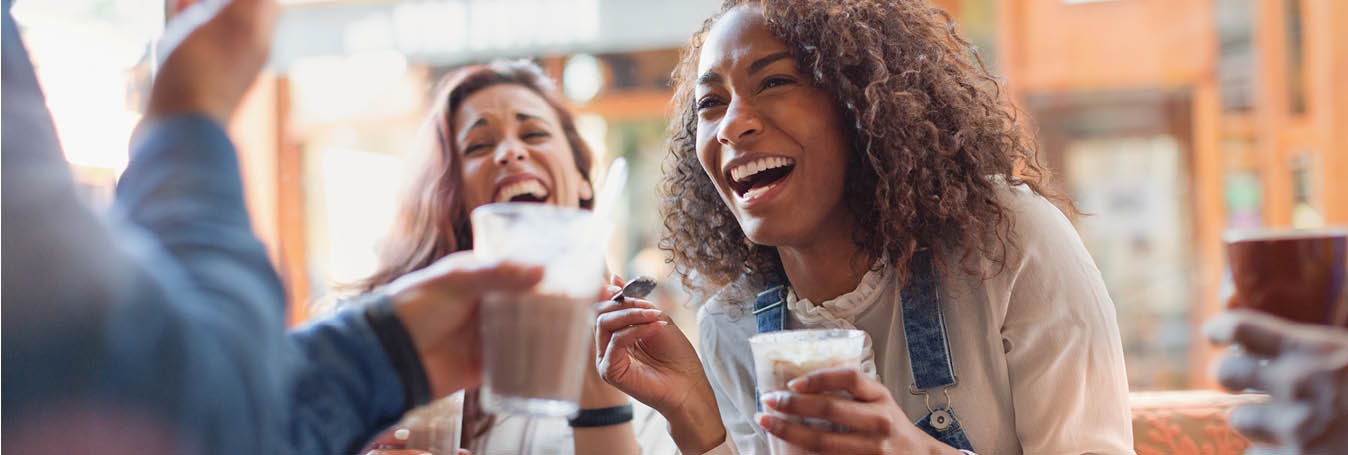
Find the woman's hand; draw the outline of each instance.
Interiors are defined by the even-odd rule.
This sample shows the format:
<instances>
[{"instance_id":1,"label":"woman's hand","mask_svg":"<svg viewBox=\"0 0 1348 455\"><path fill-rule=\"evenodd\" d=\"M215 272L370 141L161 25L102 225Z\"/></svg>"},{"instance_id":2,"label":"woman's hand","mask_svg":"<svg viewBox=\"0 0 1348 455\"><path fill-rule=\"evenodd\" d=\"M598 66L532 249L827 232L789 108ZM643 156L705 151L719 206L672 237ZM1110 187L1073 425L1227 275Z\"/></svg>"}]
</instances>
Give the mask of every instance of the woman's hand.
<instances>
[{"instance_id":1,"label":"woman's hand","mask_svg":"<svg viewBox=\"0 0 1348 455\"><path fill-rule=\"evenodd\" d=\"M1294 323L1256 312L1237 310L1219 315L1204 326L1210 340L1219 344L1235 344L1244 349L1222 361L1217 370L1218 381L1229 390L1255 389L1267 392L1271 396L1268 403L1243 406L1233 411L1230 417L1231 425L1253 441L1289 453L1346 453L1348 447L1348 405L1348 331L1342 328Z\"/></svg>"},{"instance_id":2,"label":"woman's hand","mask_svg":"<svg viewBox=\"0 0 1348 455\"><path fill-rule=\"evenodd\" d=\"M854 368L836 368L818 371L791 381L788 385L792 392L781 391L766 393L762 398L765 409L795 416L822 419L848 428L851 432L845 433L818 430L765 413L757 415L758 422L765 430L787 442L814 452L860 454L958 454L958 451L936 440L917 428L898 406L885 386ZM846 399L828 393L846 392L856 399Z\"/></svg>"},{"instance_id":3,"label":"woman's hand","mask_svg":"<svg viewBox=\"0 0 1348 455\"><path fill-rule=\"evenodd\" d=\"M726 436L712 390L693 347L669 316L645 300L628 298L621 302L607 300L597 305L598 318L595 332L597 370L604 380L663 414L670 423L671 435L683 453L700 454L722 443Z\"/></svg>"},{"instance_id":4,"label":"woman's hand","mask_svg":"<svg viewBox=\"0 0 1348 455\"><path fill-rule=\"evenodd\" d=\"M481 296L489 292L528 289L542 279L541 267L506 263L483 264L469 252L458 252L445 257L427 267L403 276L383 288L393 303L395 313L408 332L422 362L433 397L438 398L462 389L474 387L481 383L482 365L479 311Z\"/></svg>"}]
</instances>

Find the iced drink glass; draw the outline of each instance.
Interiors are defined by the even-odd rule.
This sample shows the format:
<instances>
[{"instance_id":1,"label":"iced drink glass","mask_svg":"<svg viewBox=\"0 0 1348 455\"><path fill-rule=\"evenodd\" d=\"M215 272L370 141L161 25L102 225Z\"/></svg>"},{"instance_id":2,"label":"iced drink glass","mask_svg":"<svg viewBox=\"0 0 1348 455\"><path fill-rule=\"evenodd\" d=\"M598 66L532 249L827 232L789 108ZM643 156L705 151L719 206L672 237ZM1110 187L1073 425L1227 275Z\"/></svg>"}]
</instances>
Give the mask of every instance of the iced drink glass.
<instances>
[{"instance_id":1,"label":"iced drink glass","mask_svg":"<svg viewBox=\"0 0 1348 455\"><path fill-rule=\"evenodd\" d=\"M604 271L602 251L606 229L589 211L534 203L502 203L483 205L471 213L475 255L486 261L507 260L544 267L544 278L535 288L488 294L483 299L481 322L484 370L483 405L488 412L548 417L573 415L577 410L585 363L592 361L589 357L594 319L593 306L601 289Z\"/></svg>"},{"instance_id":2,"label":"iced drink glass","mask_svg":"<svg viewBox=\"0 0 1348 455\"><path fill-rule=\"evenodd\" d=\"M841 367L859 368L863 357L865 334L861 330L839 329L811 329L772 332L755 335L749 339L754 360L758 390L760 394L787 389L787 383L796 378L820 370ZM812 453L802 448L791 445L770 434L768 438L770 453L774 455L802 455ZM767 411L779 417L821 429L835 429L827 422L814 419L805 419Z\"/></svg>"}]
</instances>

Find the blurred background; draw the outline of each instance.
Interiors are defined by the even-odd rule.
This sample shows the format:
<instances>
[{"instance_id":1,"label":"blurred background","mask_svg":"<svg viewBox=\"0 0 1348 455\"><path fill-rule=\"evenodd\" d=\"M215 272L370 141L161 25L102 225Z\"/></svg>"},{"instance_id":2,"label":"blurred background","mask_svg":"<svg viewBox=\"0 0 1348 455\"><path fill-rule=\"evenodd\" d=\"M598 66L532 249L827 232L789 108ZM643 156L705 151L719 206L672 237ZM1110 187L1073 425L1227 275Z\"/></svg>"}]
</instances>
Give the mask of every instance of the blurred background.
<instances>
[{"instance_id":1,"label":"blurred background","mask_svg":"<svg viewBox=\"0 0 1348 455\"><path fill-rule=\"evenodd\" d=\"M1232 227L1348 225L1348 2L1340 0L934 0L948 11L1032 121L1046 162L1057 172L1058 182L1089 215L1074 220L1108 285L1118 312L1133 390L1210 388L1212 350L1197 333L1200 322L1221 309L1225 270L1220 235ZM410 175L404 157L416 141L433 82L456 67L500 57L534 59L561 83L602 171L614 157L626 157L631 167L622 231L610 255L610 265L628 274L668 275L663 253L654 248L660 233L655 190L665 149L664 129L671 92L668 81L682 44L719 5L718 0L281 0L284 7L271 62L230 128L240 151L252 217L290 291L292 323L305 321L317 302L333 301L351 283L373 272L375 251L393 216L394 200ZM34 58L64 149L89 203L105 208L126 161L125 144L141 112L163 23L192 0L19 0L13 10ZM682 311L683 327L692 328L692 305L672 280L663 280L661 298Z\"/></svg>"}]
</instances>

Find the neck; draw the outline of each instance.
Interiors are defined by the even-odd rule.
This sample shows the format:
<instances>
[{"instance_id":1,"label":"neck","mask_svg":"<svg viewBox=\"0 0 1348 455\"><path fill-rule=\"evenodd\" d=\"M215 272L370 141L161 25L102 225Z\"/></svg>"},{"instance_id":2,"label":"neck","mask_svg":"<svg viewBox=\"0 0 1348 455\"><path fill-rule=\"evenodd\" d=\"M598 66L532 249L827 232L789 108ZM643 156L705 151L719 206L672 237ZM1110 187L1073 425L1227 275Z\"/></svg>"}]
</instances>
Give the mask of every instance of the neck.
<instances>
[{"instance_id":1,"label":"neck","mask_svg":"<svg viewBox=\"0 0 1348 455\"><path fill-rule=\"evenodd\" d=\"M873 261L867 254L863 254L852 238L854 222L850 216L844 218L846 222L833 225L829 232L816 236L817 240L806 245L788 246L779 246L778 250L785 273L796 295L817 304L837 297L855 289L869 269Z\"/></svg>"}]
</instances>

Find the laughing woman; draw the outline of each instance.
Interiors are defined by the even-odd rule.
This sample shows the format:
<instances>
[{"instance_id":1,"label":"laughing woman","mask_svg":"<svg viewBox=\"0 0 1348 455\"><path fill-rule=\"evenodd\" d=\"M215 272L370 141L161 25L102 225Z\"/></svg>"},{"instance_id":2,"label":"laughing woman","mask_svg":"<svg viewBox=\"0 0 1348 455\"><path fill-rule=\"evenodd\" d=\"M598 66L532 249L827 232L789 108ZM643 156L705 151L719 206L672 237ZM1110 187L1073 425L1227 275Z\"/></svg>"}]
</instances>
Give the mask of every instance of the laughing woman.
<instances>
[{"instance_id":1,"label":"laughing woman","mask_svg":"<svg viewBox=\"0 0 1348 455\"><path fill-rule=\"evenodd\" d=\"M475 208L493 202L527 202L590 209L594 197L588 175L593 157L553 84L537 65L524 61L496 61L489 64L465 67L449 74L441 81L426 128L428 140L419 168L401 204L398 219L381 252L379 270L362 284L366 292L424 267L449 254L472 248L472 233L468 214ZM580 400L581 412L576 420L545 419L533 421L517 416L484 415L476 390L466 393L463 428L465 446L475 454L576 453L637 453L660 454L673 452L659 415L642 406L632 407L626 395L603 381L589 362ZM425 368L464 368L460 365L425 364ZM628 299L644 307L650 302Z\"/></svg>"},{"instance_id":2,"label":"laughing woman","mask_svg":"<svg viewBox=\"0 0 1348 455\"><path fill-rule=\"evenodd\" d=\"M662 243L687 281L705 284L718 292L699 311L702 360L660 312L614 306L603 309L597 330L601 374L612 384L663 413L683 454L767 454L767 434L821 453L1132 454L1126 377L1115 311L1095 266L1047 185L1048 177L999 90L945 14L925 1L794 0L729 3L694 38L674 76L678 89L663 209L668 231ZM868 336L861 369L824 370L794 382L790 393L757 393L748 337L765 331L822 327L862 329ZM850 428L850 432L820 431L762 414L760 409L823 419Z\"/></svg>"}]
</instances>

